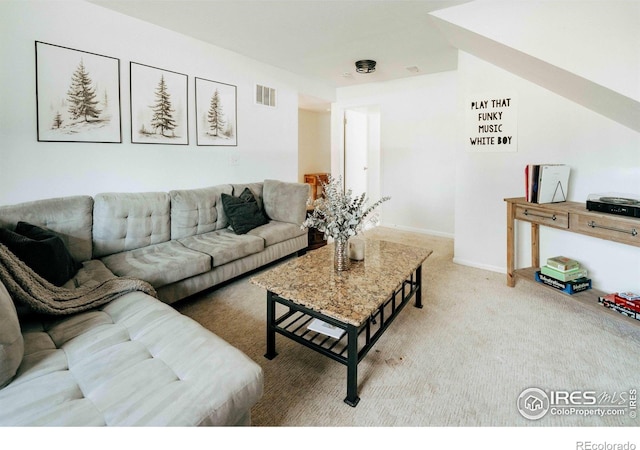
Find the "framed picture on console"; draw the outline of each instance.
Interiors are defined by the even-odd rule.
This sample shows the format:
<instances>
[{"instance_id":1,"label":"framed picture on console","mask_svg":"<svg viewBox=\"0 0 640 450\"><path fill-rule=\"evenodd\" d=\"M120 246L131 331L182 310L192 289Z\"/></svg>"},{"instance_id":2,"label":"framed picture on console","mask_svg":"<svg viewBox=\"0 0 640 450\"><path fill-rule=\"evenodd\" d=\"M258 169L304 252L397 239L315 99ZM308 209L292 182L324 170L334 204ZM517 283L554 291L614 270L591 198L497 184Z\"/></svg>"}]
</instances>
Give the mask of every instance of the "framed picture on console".
<instances>
[{"instance_id":1,"label":"framed picture on console","mask_svg":"<svg viewBox=\"0 0 640 450\"><path fill-rule=\"evenodd\" d=\"M188 145L188 75L132 62L130 62L131 143Z\"/></svg>"},{"instance_id":2,"label":"framed picture on console","mask_svg":"<svg viewBox=\"0 0 640 450\"><path fill-rule=\"evenodd\" d=\"M195 82L197 146L237 146L237 86L196 77Z\"/></svg>"},{"instance_id":3,"label":"framed picture on console","mask_svg":"<svg viewBox=\"0 0 640 450\"><path fill-rule=\"evenodd\" d=\"M41 142L75 142L122 143L120 93L120 60L115 58L37 41L35 41L36 63L37 140Z\"/></svg>"}]
</instances>

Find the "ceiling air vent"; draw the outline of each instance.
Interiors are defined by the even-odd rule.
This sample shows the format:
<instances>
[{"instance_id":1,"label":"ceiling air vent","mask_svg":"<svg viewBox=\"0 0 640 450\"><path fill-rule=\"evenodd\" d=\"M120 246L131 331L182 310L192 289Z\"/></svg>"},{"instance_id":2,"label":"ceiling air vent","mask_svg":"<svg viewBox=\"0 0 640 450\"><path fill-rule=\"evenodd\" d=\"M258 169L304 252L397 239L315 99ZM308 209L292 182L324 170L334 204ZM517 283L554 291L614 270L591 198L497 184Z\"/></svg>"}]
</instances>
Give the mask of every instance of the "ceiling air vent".
<instances>
[{"instance_id":1,"label":"ceiling air vent","mask_svg":"<svg viewBox=\"0 0 640 450\"><path fill-rule=\"evenodd\" d=\"M276 90L262 85L256 84L256 103L262 105L272 107L276 107Z\"/></svg>"}]
</instances>

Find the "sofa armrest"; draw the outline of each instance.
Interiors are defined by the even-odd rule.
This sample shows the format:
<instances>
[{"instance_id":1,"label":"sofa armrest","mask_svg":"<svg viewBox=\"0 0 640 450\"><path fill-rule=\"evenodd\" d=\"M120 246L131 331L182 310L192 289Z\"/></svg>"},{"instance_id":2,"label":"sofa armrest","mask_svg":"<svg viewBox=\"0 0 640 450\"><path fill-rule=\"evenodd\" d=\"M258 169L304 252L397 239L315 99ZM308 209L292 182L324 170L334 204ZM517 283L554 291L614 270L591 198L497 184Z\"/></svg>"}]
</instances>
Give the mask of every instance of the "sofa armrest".
<instances>
[{"instance_id":1,"label":"sofa armrest","mask_svg":"<svg viewBox=\"0 0 640 450\"><path fill-rule=\"evenodd\" d=\"M307 202L310 195L310 187L308 184L287 182L272 180L265 180L263 186L263 195L264 209L270 219L278 221L292 223L300 226L304 221L306 217Z\"/></svg>"}]
</instances>

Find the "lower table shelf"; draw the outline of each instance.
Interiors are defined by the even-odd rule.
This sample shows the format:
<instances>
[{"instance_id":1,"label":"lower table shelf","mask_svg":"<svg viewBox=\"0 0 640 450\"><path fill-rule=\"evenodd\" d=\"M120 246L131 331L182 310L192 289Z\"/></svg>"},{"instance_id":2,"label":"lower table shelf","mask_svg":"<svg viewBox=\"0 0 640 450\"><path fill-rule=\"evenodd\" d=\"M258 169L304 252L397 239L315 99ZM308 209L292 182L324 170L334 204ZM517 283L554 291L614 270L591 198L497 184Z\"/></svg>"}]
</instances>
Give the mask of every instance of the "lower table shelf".
<instances>
[{"instance_id":1,"label":"lower table shelf","mask_svg":"<svg viewBox=\"0 0 640 450\"><path fill-rule=\"evenodd\" d=\"M348 325L341 322L308 309L274 294L272 299L288 308L286 312L277 317L274 324L276 332L315 350L343 364L348 364ZM411 280L407 280L401 286L364 324L357 328L358 343L357 348L359 362L365 355L416 292L417 284ZM345 333L337 339L307 328L313 318L317 318L330 323Z\"/></svg>"},{"instance_id":2,"label":"lower table shelf","mask_svg":"<svg viewBox=\"0 0 640 450\"><path fill-rule=\"evenodd\" d=\"M594 288L573 294L568 294L552 287L546 285L535 280L535 273L540 268L529 267L527 268L517 269L513 272L516 279L522 279L533 283L551 292L553 292L572 299L581 303L582 305L600 313L606 313L624 320L640 325L640 321L626 316L603 306L598 302L598 298L609 293Z\"/></svg>"}]
</instances>

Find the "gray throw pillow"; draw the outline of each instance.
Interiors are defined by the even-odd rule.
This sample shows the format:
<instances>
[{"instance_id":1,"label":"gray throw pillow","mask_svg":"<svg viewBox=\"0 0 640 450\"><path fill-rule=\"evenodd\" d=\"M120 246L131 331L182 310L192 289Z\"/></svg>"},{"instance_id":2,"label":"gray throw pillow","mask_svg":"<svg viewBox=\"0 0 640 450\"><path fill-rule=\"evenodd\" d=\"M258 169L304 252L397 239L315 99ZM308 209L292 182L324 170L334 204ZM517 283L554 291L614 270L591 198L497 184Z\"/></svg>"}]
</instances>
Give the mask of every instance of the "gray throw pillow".
<instances>
[{"instance_id":1,"label":"gray throw pillow","mask_svg":"<svg viewBox=\"0 0 640 450\"><path fill-rule=\"evenodd\" d=\"M10 383L22 361L24 353L24 342L15 306L5 286L0 281L0 388Z\"/></svg>"}]
</instances>

